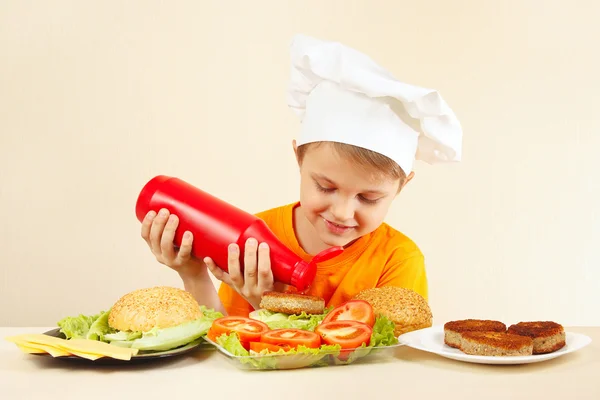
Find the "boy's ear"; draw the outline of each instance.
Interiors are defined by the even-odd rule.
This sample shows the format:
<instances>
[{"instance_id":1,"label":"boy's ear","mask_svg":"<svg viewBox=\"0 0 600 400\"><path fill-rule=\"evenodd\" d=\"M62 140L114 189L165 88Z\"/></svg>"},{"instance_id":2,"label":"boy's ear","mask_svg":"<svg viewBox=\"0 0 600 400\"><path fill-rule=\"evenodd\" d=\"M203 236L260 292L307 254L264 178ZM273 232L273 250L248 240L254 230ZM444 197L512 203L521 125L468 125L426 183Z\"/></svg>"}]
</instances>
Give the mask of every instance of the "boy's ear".
<instances>
[{"instance_id":1,"label":"boy's ear","mask_svg":"<svg viewBox=\"0 0 600 400\"><path fill-rule=\"evenodd\" d=\"M294 153L298 164L301 164L299 163L298 154L298 149L297 144L295 138L292 142Z\"/></svg>"},{"instance_id":2,"label":"boy's ear","mask_svg":"<svg viewBox=\"0 0 600 400\"><path fill-rule=\"evenodd\" d=\"M415 174L412 170L400 187L398 191L398 194L408 183L408 182L412 180Z\"/></svg>"}]
</instances>

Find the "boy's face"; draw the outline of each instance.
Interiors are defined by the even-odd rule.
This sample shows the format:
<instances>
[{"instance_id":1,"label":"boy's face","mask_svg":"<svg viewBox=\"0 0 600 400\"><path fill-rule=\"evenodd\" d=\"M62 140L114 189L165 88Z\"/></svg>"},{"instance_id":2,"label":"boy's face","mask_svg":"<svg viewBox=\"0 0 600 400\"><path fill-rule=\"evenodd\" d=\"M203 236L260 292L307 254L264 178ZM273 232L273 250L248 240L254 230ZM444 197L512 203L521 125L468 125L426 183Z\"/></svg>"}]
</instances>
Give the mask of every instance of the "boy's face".
<instances>
[{"instance_id":1,"label":"boy's face","mask_svg":"<svg viewBox=\"0 0 600 400\"><path fill-rule=\"evenodd\" d=\"M378 228L383 221L393 200L399 191L400 181L389 178L380 177L377 172L366 170L343 158L327 143L309 148L300 166L301 178L300 200L303 213L315 230L322 242L329 246L344 246Z\"/></svg>"}]
</instances>

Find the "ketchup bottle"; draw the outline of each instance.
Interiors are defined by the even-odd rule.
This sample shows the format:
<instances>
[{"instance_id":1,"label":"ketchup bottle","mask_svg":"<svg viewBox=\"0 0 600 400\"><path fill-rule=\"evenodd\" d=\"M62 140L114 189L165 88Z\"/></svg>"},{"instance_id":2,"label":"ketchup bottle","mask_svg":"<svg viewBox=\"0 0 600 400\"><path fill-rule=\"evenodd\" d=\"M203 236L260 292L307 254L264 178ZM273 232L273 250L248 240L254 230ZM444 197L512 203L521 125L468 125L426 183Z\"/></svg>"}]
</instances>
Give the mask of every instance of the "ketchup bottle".
<instances>
[{"instance_id":1,"label":"ketchup bottle","mask_svg":"<svg viewBox=\"0 0 600 400\"><path fill-rule=\"evenodd\" d=\"M316 276L316 263L332 258L343 251L343 247L334 247L324 250L307 263L280 242L263 220L207 193L177 178L160 175L150 180L141 190L136 203L136 218L141 222L150 210L157 212L162 208L168 209L171 214L177 215L179 222L175 235L174 244L179 247L185 230L193 233L192 255L200 259L209 256L223 271L228 271L228 245L236 242L240 249L240 253L244 254L245 241L252 236L260 243L265 242L269 245L271 266L274 280L293 286L300 291L306 291ZM240 265L243 271L243 257L240 257Z\"/></svg>"}]
</instances>

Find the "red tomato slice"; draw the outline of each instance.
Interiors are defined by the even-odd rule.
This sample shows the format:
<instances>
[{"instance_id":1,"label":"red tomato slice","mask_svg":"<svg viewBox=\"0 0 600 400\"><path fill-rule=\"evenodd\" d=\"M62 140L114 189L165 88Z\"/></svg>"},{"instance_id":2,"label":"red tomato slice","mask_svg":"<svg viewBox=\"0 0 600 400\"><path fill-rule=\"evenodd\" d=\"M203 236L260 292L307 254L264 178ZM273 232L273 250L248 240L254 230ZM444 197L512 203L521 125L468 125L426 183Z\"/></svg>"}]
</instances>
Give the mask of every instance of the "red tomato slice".
<instances>
[{"instance_id":1,"label":"red tomato slice","mask_svg":"<svg viewBox=\"0 0 600 400\"><path fill-rule=\"evenodd\" d=\"M244 317L232 316L227 316L215 320L211 326L207 335L209 339L214 340L223 334L229 334L233 332L237 333L241 343L247 350L249 347L249 343L255 341L260 341L261 335L265 332L269 331L269 327L263 322Z\"/></svg>"},{"instance_id":2,"label":"red tomato slice","mask_svg":"<svg viewBox=\"0 0 600 400\"><path fill-rule=\"evenodd\" d=\"M329 345L334 345L339 344L344 349L350 349L359 347L364 343L368 345L372 334L372 328L364 323L356 321L342 320L323 323L318 326L315 331L321 338L323 342Z\"/></svg>"},{"instance_id":3,"label":"red tomato slice","mask_svg":"<svg viewBox=\"0 0 600 400\"><path fill-rule=\"evenodd\" d=\"M272 344L260 342L250 342L250 346L249 344L250 349L258 353L259 353L263 350L267 349L270 352L277 352L281 350L287 351L291 348L288 346L280 346Z\"/></svg>"},{"instance_id":4,"label":"red tomato slice","mask_svg":"<svg viewBox=\"0 0 600 400\"><path fill-rule=\"evenodd\" d=\"M279 329L271 330L262 334L260 340L261 342L285 347L294 348L294 349L301 345L310 348L318 348L321 344L321 339L315 332L290 328Z\"/></svg>"},{"instance_id":5,"label":"red tomato slice","mask_svg":"<svg viewBox=\"0 0 600 400\"><path fill-rule=\"evenodd\" d=\"M356 321L364 323L371 327L375 324L375 315L372 306L367 302L363 300L350 300L335 308L324 318L323 323L335 321L343 321L347 320L352 321Z\"/></svg>"}]
</instances>

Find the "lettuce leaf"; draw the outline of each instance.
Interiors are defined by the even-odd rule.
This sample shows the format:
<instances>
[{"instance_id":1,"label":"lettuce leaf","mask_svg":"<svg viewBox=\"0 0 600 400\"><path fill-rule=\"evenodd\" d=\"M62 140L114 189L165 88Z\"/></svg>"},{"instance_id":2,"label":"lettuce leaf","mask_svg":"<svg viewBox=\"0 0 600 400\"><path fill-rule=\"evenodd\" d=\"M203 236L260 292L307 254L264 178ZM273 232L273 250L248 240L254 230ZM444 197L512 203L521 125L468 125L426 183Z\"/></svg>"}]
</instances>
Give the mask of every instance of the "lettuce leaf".
<instances>
[{"instance_id":1,"label":"lettuce leaf","mask_svg":"<svg viewBox=\"0 0 600 400\"><path fill-rule=\"evenodd\" d=\"M110 334L115 332L115 330L109 326L108 321L110 310L101 314L92 324L86 335L86 339L101 341L106 342L105 335Z\"/></svg>"},{"instance_id":2,"label":"lettuce leaf","mask_svg":"<svg viewBox=\"0 0 600 400\"><path fill-rule=\"evenodd\" d=\"M104 335L104 339L107 341L111 342L120 341L131 341L142 337L142 332L121 331L117 331L119 332Z\"/></svg>"},{"instance_id":3,"label":"lettuce leaf","mask_svg":"<svg viewBox=\"0 0 600 400\"><path fill-rule=\"evenodd\" d=\"M394 333L395 328L395 324L389 319L384 315L378 315L374 324L370 342L368 347L376 347L389 346L397 344L398 340Z\"/></svg>"},{"instance_id":4,"label":"lettuce leaf","mask_svg":"<svg viewBox=\"0 0 600 400\"><path fill-rule=\"evenodd\" d=\"M102 311L95 315L85 315L81 314L78 316L69 316L64 318L60 320L57 324L60 329L60 332L64 334L67 339L80 338L85 339L91 327L96 320L102 316L106 312Z\"/></svg>"},{"instance_id":5,"label":"lettuce leaf","mask_svg":"<svg viewBox=\"0 0 600 400\"><path fill-rule=\"evenodd\" d=\"M313 331L326 316L331 309L326 309L323 314L307 314L305 311L300 314L289 314L272 312L267 310L262 309L251 312L249 316L250 318L261 321L267 324L270 329L275 329L292 328Z\"/></svg>"},{"instance_id":6,"label":"lettuce leaf","mask_svg":"<svg viewBox=\"0 0 600 400\"><path fill-rule=\"evenodd\" d=\"M203 305L200 308L204 319L213 321L224 316L222 313L214 310L215 309L210 309Z\"/></svg>"},{"instance_id":7,"label":"lettuce leaf","mask_svg":"<svg viewBox=\"0 0 600 400\"><path fill-rule=\"evenodd\" d=\"M119 331L110 327L108 321L110 310L101 312L95 315L84 315L65 317L58 322L61 331L67 339L79 338L106 342L116 346L137 348L143 351L153 351L170 350L188 344L204 335L214 320L224 315L219 312L201 305L202 315L199 319L168 328L161 329L155 328L147 332Z\"/></svg>"}]
</instances>

